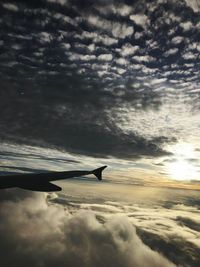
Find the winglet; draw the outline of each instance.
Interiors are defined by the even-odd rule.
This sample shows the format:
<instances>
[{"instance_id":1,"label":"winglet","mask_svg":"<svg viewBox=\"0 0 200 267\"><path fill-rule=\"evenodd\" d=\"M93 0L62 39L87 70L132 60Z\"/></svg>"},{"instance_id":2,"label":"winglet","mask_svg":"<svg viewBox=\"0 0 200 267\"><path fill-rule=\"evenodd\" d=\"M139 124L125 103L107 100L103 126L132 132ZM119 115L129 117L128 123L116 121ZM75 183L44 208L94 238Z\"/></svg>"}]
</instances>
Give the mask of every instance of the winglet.
<instances>
[{"instance_id":1,"label":"winglet","mask_svg":"<svg viewBox=\"0 0 200 267\"><path fill-rule=\"evenodd\" d=\"M92 171L92 173L99 179L97 180L102 180L102 171L108 166L104 166L99 168L98 168Z\"/></svg>"}]
</instances>

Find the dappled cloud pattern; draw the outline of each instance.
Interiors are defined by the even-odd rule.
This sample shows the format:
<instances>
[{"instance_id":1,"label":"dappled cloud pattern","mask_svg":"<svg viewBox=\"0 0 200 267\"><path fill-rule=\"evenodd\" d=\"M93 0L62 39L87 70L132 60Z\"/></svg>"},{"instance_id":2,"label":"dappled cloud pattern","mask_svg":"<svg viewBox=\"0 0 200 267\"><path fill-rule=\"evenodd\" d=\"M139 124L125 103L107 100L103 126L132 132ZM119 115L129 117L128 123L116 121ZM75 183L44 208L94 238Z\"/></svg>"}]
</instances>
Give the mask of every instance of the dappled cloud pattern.
<instances>
[{"instance_id":1,"label":"dappled cloud pattern","mask_svg":"<svg viewBox=\"0 0 200 267\"><path fill-rule=\"evenodd\" d=\"M36 2L19 0L21 1L3 1L0 5L0 28L1 34L0 49L1 111L0 136L5 139L23 143L44 145L55 145L63 148L68 151L95 156L113 156L121 158L135 158L145 156L158 157L167 153L163 147L167 143L174 141L180 138L198 137L199 129L198 123L199 97L199 56L200 48L199 44L200 24L199 5L197 0L122 1L42 0ZM190 122L195 118L195 123Z\"/></svg>"}]
</instances>

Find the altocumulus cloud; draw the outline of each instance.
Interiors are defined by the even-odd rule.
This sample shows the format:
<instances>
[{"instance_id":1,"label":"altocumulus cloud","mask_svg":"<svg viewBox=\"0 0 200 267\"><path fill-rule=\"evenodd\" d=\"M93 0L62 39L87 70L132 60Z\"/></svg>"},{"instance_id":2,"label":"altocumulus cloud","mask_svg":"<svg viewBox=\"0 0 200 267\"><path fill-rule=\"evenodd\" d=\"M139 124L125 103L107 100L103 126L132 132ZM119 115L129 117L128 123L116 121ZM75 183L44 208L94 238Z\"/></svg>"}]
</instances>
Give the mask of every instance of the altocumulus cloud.
<instances>
[{"instance_id":1,"label":"altocumulus cloud","mask_svg":"<svg viewBox=\"0 0 200 267\"><path fill-rule=\"evenodd\" d=\"M42 266L88 266L104 266L164 267L172 267L176 266L158 253L152 250L143 243L137 235L135 229L126 217L113 216L105 224L100 224L92 211L80 211L72 215L68 212L67 208L60 205L52 204L48 202L49 195L37 193L28 193L14 191L9 193L5 193L1 196L0 211L1 220L0 223L0 236L1 242L0 246L1 254L1 264L4 266L16 266L16 261L19 266L33 266L37 267Z\"/></svg>"},{"instance_id":2,"label":"altocumulus cloud","mask_svg":"<svg viewBox=\"0 0 200 267\"><path fill-rule=\"evenodd\" d=\"M125 1L121 0L111 1L54 0L30 1L9 1L0 2L0 29L2 37L0 43L0 81L1 85L0 100L1 119L0 124L0 138L5 140L37 145L39 143L45 146L50 145L58 146L67 151L82 155L101 156L112 156L120 158L133 158L147 156L156 157L167 154L163 149L165 144L177 139L176 132L182 138L199 131L198 123L194 123L190 116L198 118L199 112L199 36L200 32L199 21L199 0L187 0ZM147 115L152 112L155 114L155 119ZM124 121L128 123L129 129L125 129ZM177 114L188 114L179 118ZM162 125L162 134L158 127ZM139 118L136 126L135 117ZM188 129L186 133L182 129Z\"/></svg>"}]
</instances>

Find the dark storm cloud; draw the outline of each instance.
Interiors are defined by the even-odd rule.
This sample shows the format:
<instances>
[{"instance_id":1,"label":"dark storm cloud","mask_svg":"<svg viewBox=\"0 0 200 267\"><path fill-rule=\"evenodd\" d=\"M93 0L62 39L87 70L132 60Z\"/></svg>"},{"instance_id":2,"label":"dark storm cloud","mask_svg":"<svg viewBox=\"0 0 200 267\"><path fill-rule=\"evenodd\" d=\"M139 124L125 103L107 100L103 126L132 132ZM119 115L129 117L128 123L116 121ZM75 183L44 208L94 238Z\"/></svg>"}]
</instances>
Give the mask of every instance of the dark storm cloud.
<instances>
[{"instance_id":1,"label":"dark storm cloud","mask_svg":"<svg viewBox=\"0 0 200 267\"><path fill-rule=\"evenodd\" d=\"M9 267L14 265L25 266L32 266L37 267L42 266L46 267L55 266L77 266L79 265L89 267L105 265L109 267L113 266L156 267L174 267L176 266L157 252L152 250L144 244L137 235L135 229L127 218L116 216L109 220L103 224L99 223L93 212L89 211L80 211L73 215L69 213L68 208L58 205L48 203L48 198L55 197L52 195L47 197L44 193L36 193L24 196L23 191L14 191L14 197L18 195L18 199L0 200L0 213L1 217L0 226L0 235L1 241L0 245L1 253L1 265Z\"/></svg>"},{"instance_id":2,"label":"dark storm cloud","mask_svg":"<svg viewBox=\"0 0 200 267\"><path fill-rule=\"evenodd\" d=\"M160 147L163 143L169 141L163 137L147 140L134 134L126 134L106 119L102 113L100 108L91 106L87 107L80 103L82 110L79 110L80 107L76 108L62 109L62 107L57 107L49 112L48 107L40 107L36 108L37 103L35 103L34 109L27 101L26 104L22 103L20 107L12 105L12 107L15 112L15 117L16 123L8 129L5 129L4 139L8 138L12 141L22 142L35 144L35 138L39 140L45 140L45 143L55 144L60 147L64 147L69 151L84 154L100 156L113 156L125 158L135 157L136 158L143 155L150 156L155 156L168 155L169 153L162 150ZM6 104L1 118L5 118L8 122L9 110L7 112ZM27 118L32 120L31 125L25 121ZM52 112L58 113L53 116L52 117ZM42 110L43 116L40 115ZM95 112L99 112L98 116ZM73 106L70 103L69 106ZM79 112L83 112L80 115ZM42 142L37 143L41 144Z\"/></svg>"},{"instance_id":3,"label":"dark storm cloud","mask_svg":"<svg viewBox=\"0 0 200 267\"><path fill-rule=\"evenodd\" d=\"M125 134L110 123L111 108L123 105L130 104L137 109L158 108L162 103L162 96L166 95L165 84L173 86L177 90L185 92L192 98L199 98L199 92L186 89L195 83L198 87L199 79L199 62L198 57L200 50L198 42L199 38L199 13L188 5L188 1L155 1L151 3L147 1L87 1L50 0L46 1L3 1L0 6L0 32L1 36L0 47L1 111L1 135L5 138L45 142L61 146L74 151L94 155L110 155L124 157L134 157L138 155L150 155L154 156L165 154L160 147L167 139L163 138L148 140L134 132Z\"/></svg>"}]
</instances>

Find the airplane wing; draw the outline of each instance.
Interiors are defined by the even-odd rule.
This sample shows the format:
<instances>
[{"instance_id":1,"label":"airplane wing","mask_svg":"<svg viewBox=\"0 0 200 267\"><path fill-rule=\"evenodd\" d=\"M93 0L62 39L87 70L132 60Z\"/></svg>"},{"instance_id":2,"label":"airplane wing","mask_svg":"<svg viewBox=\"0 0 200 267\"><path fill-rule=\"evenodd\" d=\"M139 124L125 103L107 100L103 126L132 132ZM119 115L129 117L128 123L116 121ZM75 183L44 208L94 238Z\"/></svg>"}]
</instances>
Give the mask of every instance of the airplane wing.
<instances>
[{"instance_id":1,"label":"airplane wing","mask_svg":"<svg viewBox=\"0 0 200 267\"><path fill-rule=\"evenodd\" d=\"M50 183L52 181L64 179L67 179L75 177L79 177L84 175L88 175L92 174L96 176L98 180L102 180L102 171L108 166L104 166L91 171L74 171L52 172L38 173L24 174L10 175L4 176L0 176L0 189L3 189L16 187L29 190L35 191L46 192L60 191L63 189L62 188L54 184Z\"/></svg>"}]
</instances>

